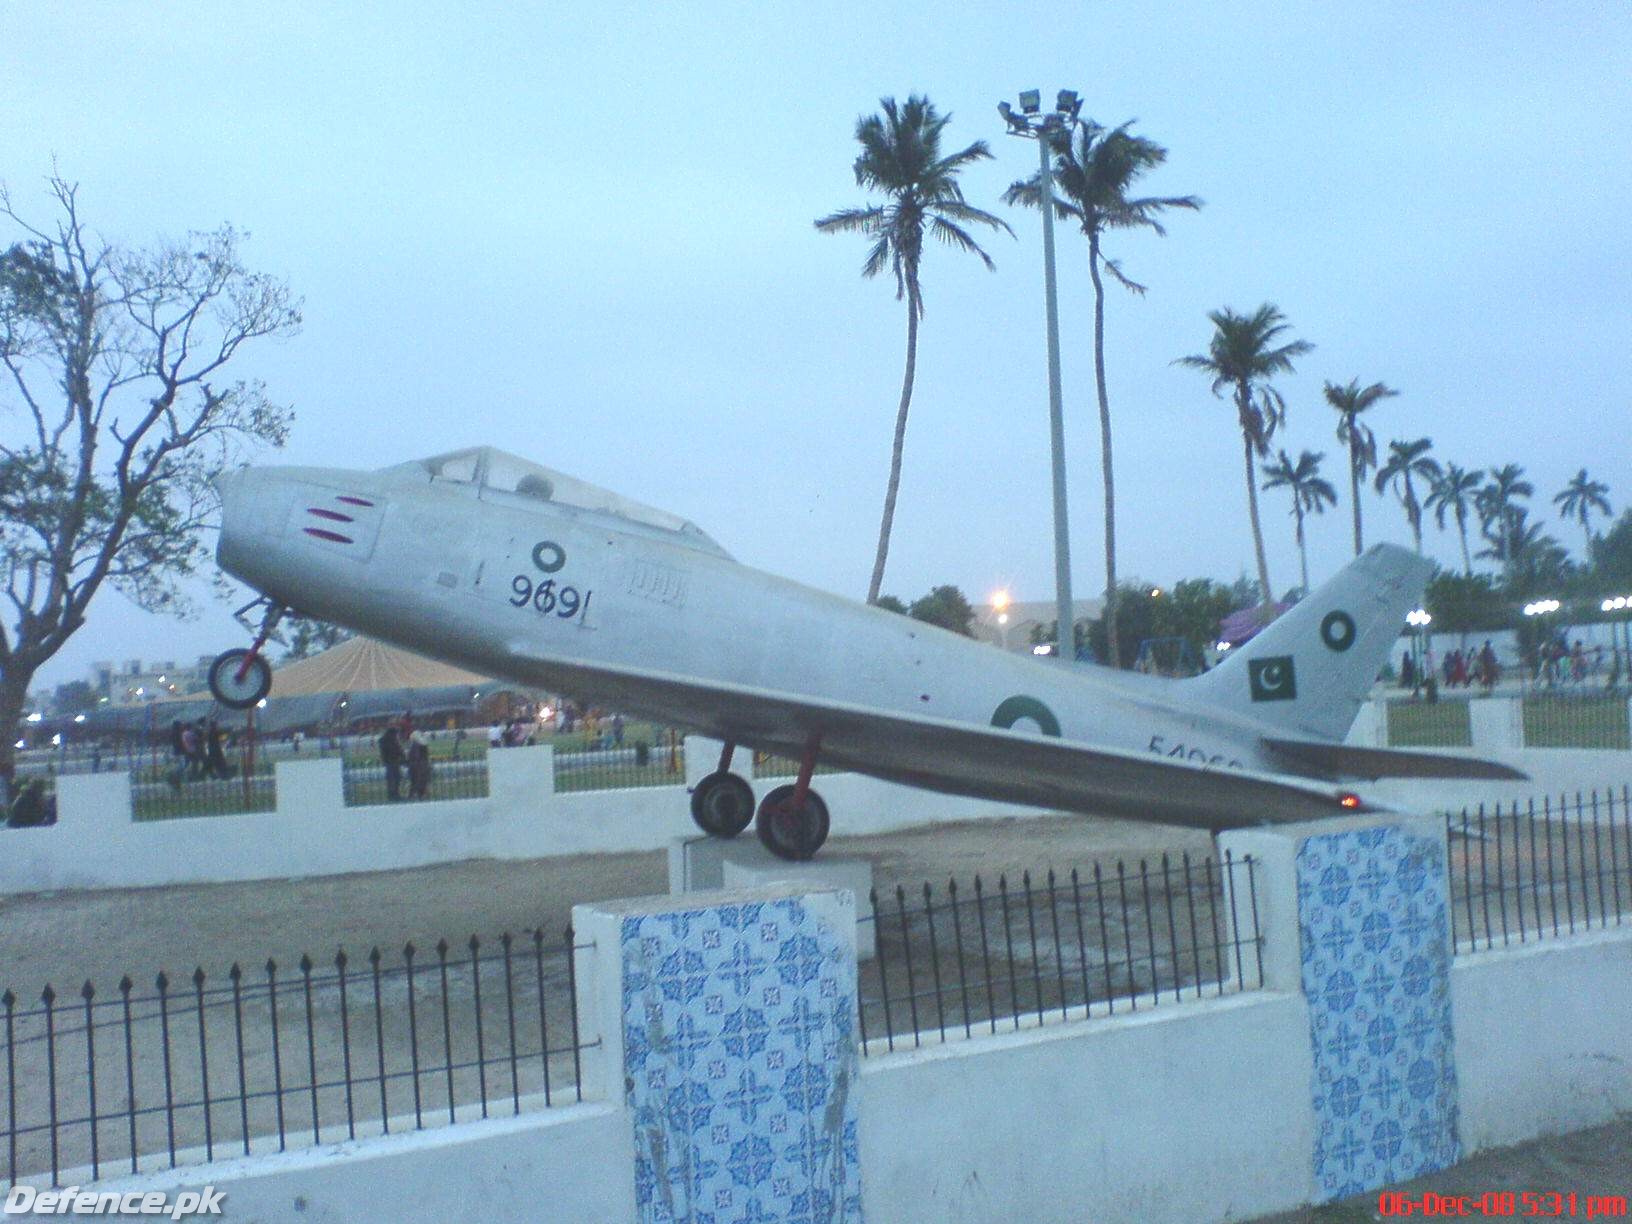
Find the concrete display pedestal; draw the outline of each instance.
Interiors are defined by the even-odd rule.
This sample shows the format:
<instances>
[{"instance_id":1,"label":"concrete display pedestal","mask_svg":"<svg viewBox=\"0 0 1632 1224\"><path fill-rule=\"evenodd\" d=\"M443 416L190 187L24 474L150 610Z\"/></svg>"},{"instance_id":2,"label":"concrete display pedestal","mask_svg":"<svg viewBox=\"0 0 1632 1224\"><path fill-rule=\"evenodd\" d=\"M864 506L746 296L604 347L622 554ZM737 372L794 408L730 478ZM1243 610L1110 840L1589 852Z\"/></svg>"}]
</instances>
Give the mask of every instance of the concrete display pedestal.
<instances>
[{"instance_id":1,"label":"concrete display pedestal","mask_svg":"<svg viewBox=\"0 0 1632 1224\"><path fill-rule=\"evenodd\" d=\"M732 839L701 837L672 841L668 848L668 874L670 895L709 891L753 889L780 883L794 884L810 891L845 889L854 893L857 924L857 955L862 961L874 957L876 942L874 917L871 901L872 865L869 859L820 856L807 862L790 862L770 854L751 833Z\"/></svg>"}]
</instances>

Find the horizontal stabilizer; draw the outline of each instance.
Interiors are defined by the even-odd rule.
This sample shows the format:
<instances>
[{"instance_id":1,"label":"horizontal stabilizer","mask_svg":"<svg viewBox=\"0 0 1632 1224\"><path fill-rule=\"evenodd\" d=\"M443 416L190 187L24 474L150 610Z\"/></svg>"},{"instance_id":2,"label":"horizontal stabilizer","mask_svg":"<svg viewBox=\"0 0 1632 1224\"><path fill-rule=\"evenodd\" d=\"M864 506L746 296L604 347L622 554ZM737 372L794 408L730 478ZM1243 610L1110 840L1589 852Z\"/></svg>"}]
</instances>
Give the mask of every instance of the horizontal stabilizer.
<instances>
[{"instance_id":1,"label":"horizontal stabilizer","mask_svg":"<svg viewBox=\"0 0 1632 1224\"><path fill-rule=\"evenodd\" d=\"M1446 753L1378 748L1264 737L1265 746L1300 770L1313 770L1323 775L1365 778L1421 778L1526 781L1530 775L1500 762Z\"/></svg>"}]
</instances>

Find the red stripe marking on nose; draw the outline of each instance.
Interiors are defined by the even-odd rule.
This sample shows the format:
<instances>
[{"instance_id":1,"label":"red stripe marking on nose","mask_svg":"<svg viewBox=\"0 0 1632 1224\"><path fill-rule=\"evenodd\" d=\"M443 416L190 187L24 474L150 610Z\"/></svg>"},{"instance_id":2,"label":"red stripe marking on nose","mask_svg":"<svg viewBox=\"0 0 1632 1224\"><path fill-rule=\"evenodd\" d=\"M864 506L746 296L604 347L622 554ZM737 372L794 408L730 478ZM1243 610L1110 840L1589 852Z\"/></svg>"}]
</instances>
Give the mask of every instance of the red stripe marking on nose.
<instances>
[{"instance_id":1,"label":"red stripe marking on nose","mask_svg":"<svg viewBox=\"0 0 1632 1224\"><path fill-rule=\"evenodd\" d=\"M329 520L348 523L354 521L352 516L323 508L311 507L307 512L312 515Z\"/></svg>"},{"instance_id":2,"label":"red stripe marking on nose","mask_svg":"<svg viewBox=\"0 0 1632 1224\"><path fill-rule=\"evenodd\" d=\"M338 495L336 500L349 504L364 507L372 507L376 504L369 500L349 495Z\"/></svg>"},{"instance_id":3,"label":"red stripe marking on nose","mask_svg":"<svg viewBox=\"0 0 1632 1224\"><path fill-rule=\"evenodd\" d=\"M325 529L308 527L303 529L306 534L325 540L339 543L348 544L354 542L351 538Z\"/></svg>"}]
</instances>

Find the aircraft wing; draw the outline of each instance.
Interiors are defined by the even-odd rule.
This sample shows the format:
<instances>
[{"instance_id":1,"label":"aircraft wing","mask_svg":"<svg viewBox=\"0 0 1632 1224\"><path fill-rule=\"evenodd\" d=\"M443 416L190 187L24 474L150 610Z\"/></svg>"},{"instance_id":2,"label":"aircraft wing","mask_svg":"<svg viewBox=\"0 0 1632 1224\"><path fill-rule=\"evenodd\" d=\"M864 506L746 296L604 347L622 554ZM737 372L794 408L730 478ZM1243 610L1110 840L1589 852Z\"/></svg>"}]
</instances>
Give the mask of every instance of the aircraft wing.
<instances>
[{"instance_id":1,"label":"aircraft wing","mask_svg":"<svg viewBox=\"0 0 1632 1224\"><path fill-rule=\"evenodd\" d=\"M798 758L809 735L821 733L821 761L880 778L940 792L1047 808L1217 829L1355 813L1354 798L1344 805L1343 792L1318 783L1233 769L1203 767L1150 754L1130 753L1011 730L981 727L727 684L533 656L517 648L519 669L536 673L535 681L558 691L593 695L594 701L732 742Z\"/></svg>"},{"instance_id":2,"label":"aircraft wing","mask_svg":"<svg viewBox=\"0 0 1632 1224\"><path fill-rule=\"evenodd\" d=\"M1391 777L1528 781L1529 775L1518 769L1499 762L1448 753L1380 748L1265 737L1264 743L1273 753L1302 768L1325 773L1373 779Z\"/></svg>"}]
</instances>

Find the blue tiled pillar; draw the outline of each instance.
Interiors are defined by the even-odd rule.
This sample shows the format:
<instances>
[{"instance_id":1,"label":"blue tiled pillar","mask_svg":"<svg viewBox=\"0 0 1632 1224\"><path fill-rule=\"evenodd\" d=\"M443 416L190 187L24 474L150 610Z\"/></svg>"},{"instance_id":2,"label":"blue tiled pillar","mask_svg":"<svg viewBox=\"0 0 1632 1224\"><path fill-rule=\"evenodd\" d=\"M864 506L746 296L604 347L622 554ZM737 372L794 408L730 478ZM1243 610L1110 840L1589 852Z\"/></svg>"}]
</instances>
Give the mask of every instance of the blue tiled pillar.
<instances>
[{"instance_id":1,"label":"blue tiled pillar","mask_svg":"<svg viewBox=\"0 0 1632 1224\"><path fill-rule=\"evenodd\" d=\"M1444 845L1440 837L1398 824L1305 837L1297 849L1296 866L1302 986L1308 1005L1314 1069L1313 1104L1316 1117L1315 1177L1322 1200L1356 1194L1442 1168L1457 1161L1456 1082L1449 985L1451 954Z\"/></svg>"},{"instance_id":2,"label":"blue tiled pillar","mask_svg":"<svg viewBox=\"0 0 1632 1224\"><path fill-rule=\"evenodd\" d=\"M596 929L615 943L616 962L602 952L600 964L616 964L617 1007L602 1009L603 1024L613 1032L608 1051L633 1127L635 1215L643 1224L853 1221L862 1219L855 1100L858 1067L853 902L847 895L765 891L732 895L725 902L698 906L695 898L664 898L600 907Z\"/></svg>"}]
</instances>

